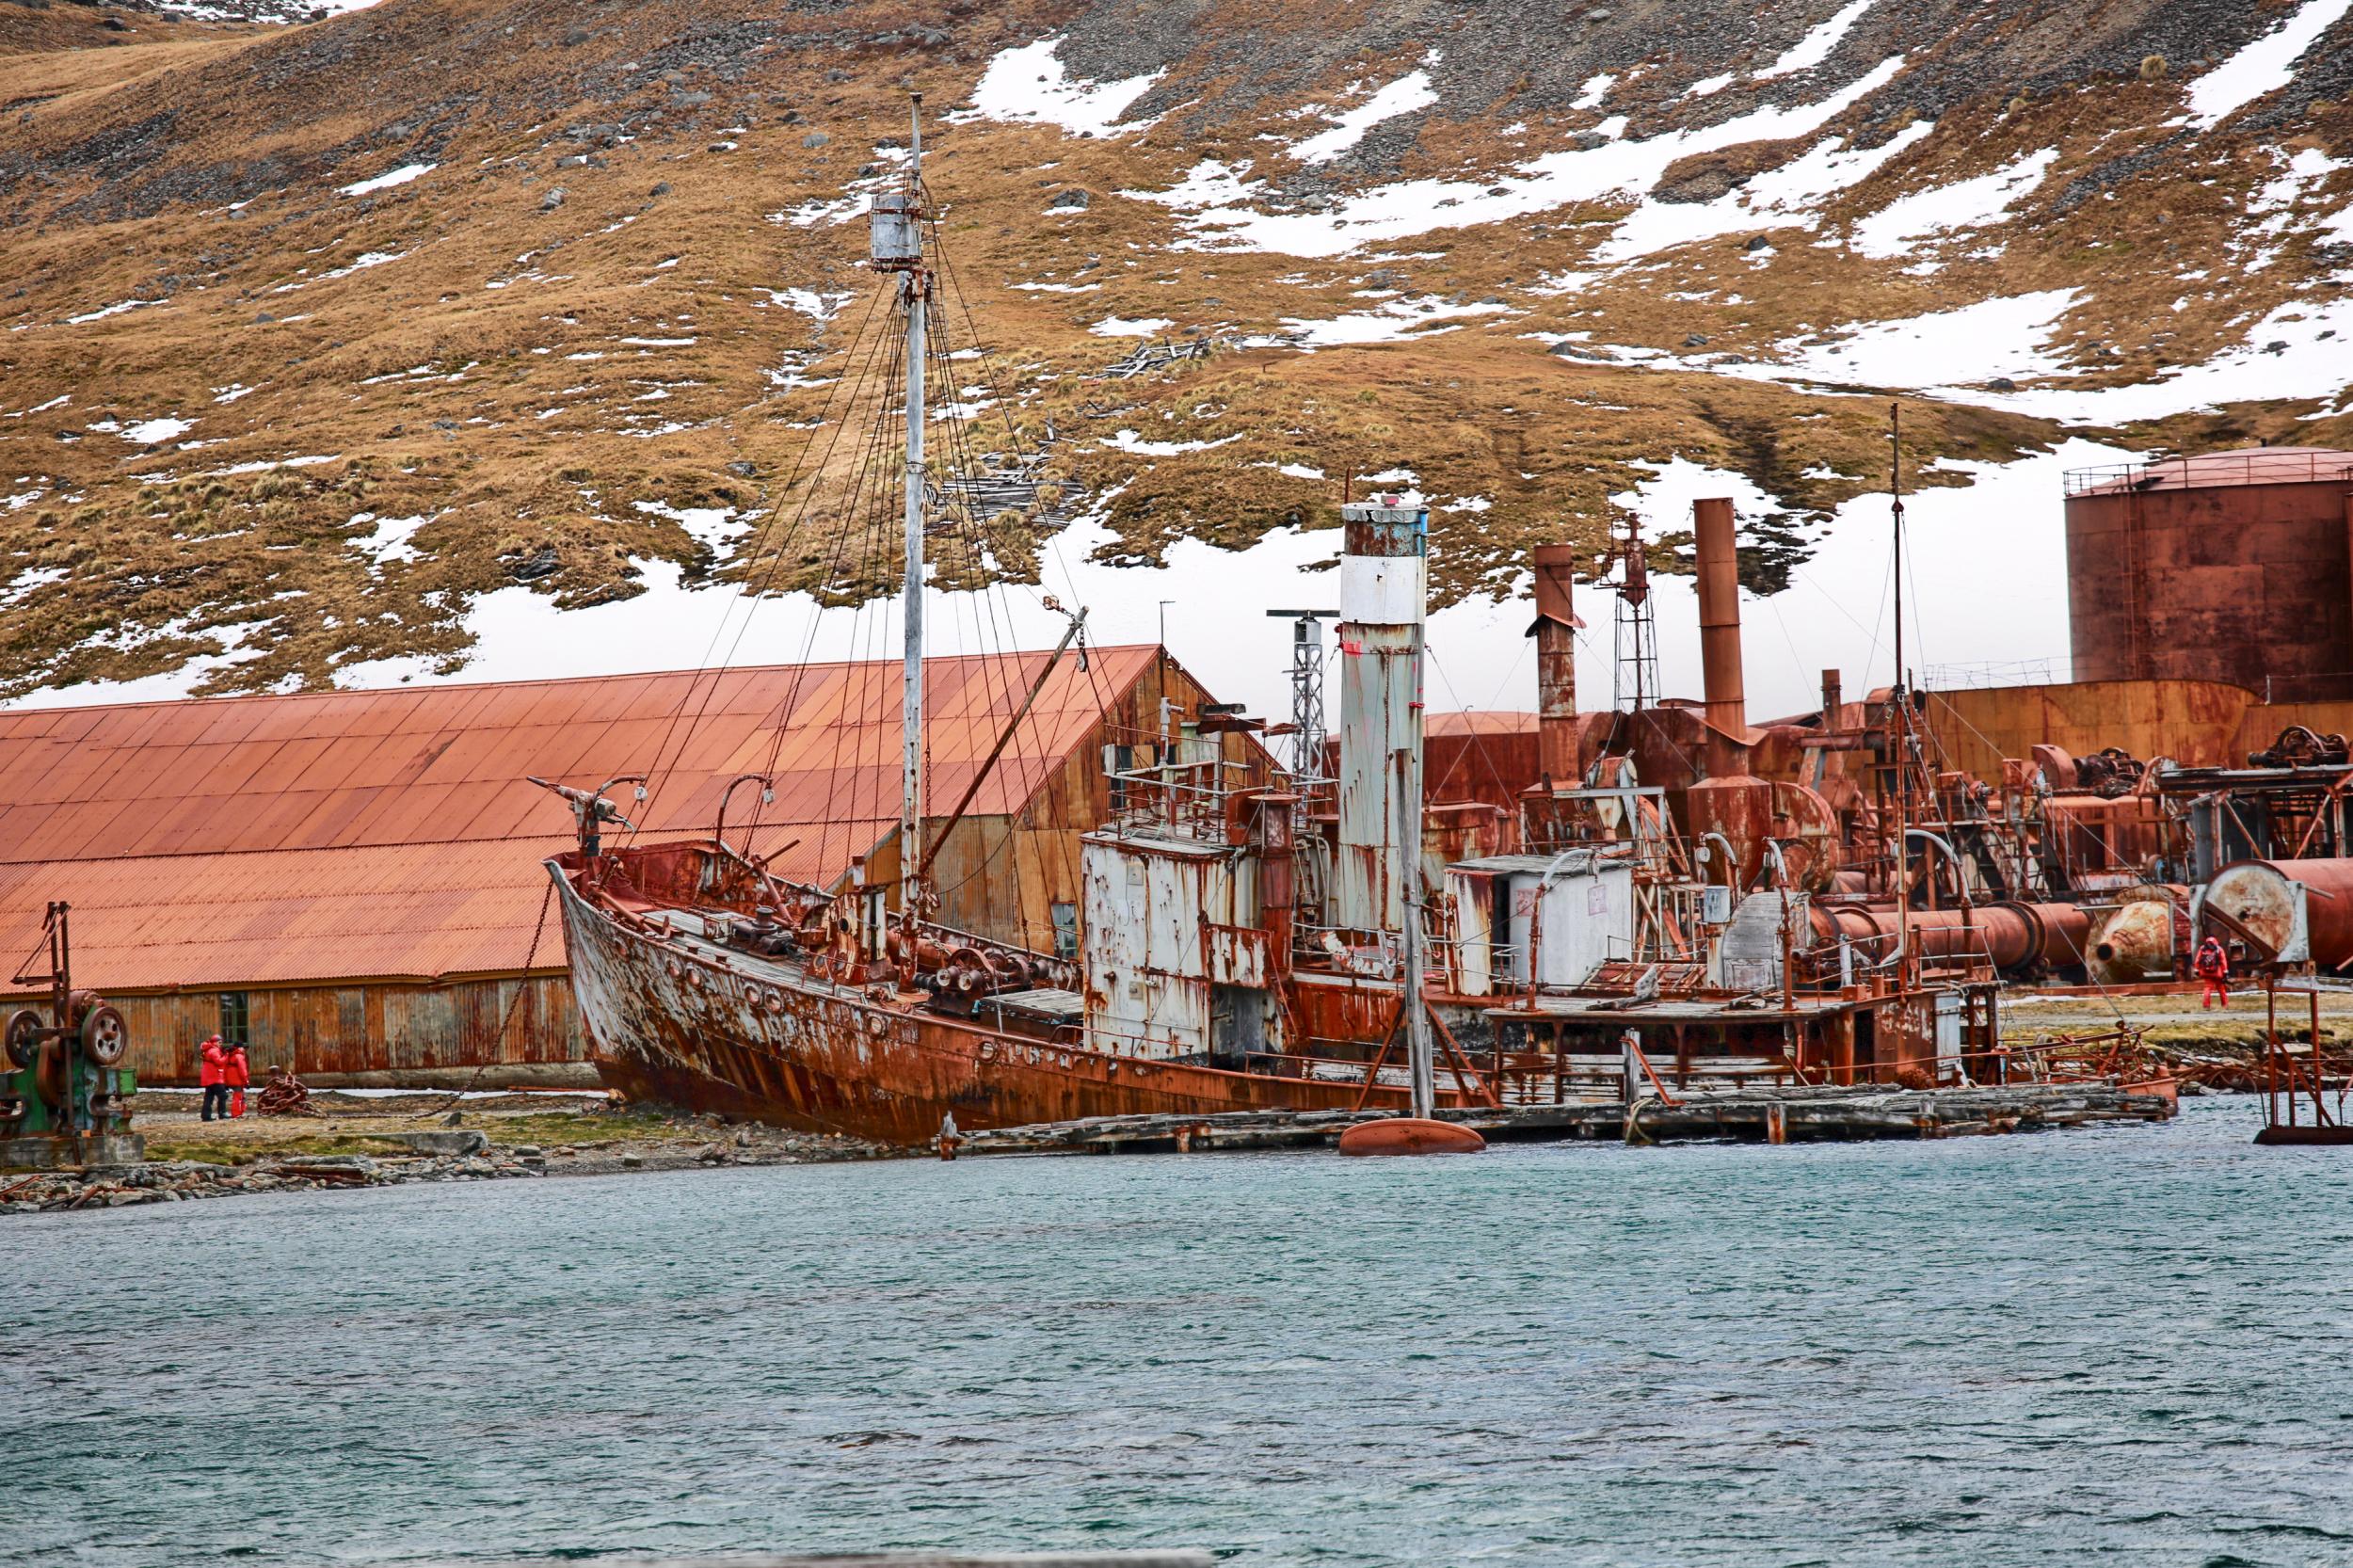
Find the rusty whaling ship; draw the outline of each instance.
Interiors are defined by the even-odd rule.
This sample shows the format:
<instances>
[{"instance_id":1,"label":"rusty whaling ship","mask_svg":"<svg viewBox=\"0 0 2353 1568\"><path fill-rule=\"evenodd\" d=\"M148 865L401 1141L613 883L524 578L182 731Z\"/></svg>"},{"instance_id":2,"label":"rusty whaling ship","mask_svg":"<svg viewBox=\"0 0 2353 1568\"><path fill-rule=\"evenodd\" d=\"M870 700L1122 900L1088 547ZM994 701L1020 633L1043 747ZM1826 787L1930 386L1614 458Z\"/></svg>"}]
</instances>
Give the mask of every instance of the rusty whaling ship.
<instances>
[{"instance_id":1,"label":"rusty whaling ship","mask_svg":"<svg viewBox=\"0 0 2353 1568\"><path fill-rule=\"evenodd\" d=\"M1339 585L1342 719L1336 748L1299 732L1289 772L1236 759L1225 741L1258 725L1223 709L1178 716L1163 699L1157 733L1106 751L1112 819L1080 838L1079 928L1051 952L938 924L927 877L947 830L927 818L923 735L925 546L958 482L926 467L926 373L952 374L926 328L935 306L936 224L922 180L920 106L904 182L871 200L872 265L895 280L892 325L906 371L883 381L905 429L896 485L885 529L904 529L901 798L895 833L827 888L783 878L715 824L708 840L605 845L606 828L631 826L608 790L552 785L576 812L581 848L550 860L578 1004L606 1080L631 1097L918 1146L949 1132L1136 1113L1460 1108L1566 1101L1660 1083L1640 1043L1673 1048L1670 1075L1849 1083L1913 1075L1957 1083L1998 1048L1992 908L1938 944L1902 915L1918 878L1894 856L1911 839L1902 801L1935 789L1901 687L1881 708L1887 735L1870 745L1897 808L1856 818L1879 860L1841 871L1833 808L1807 786L1750 777L1737 693L1707 718L1704 749L1723 760L1680 802L1720 854L1678 838L1666 791L1639 779L1624 736L1600 744L1589 768L1576 727L1569 552L1538 551L1535 625L1545 776L1517 811L1474 822L1423 810L1426 510L1391 495L1344 504ZM1729 504L1702 526L1702 626L1738 657ZM1888 930L1842 926L1830 907L1866 872L1897 904ZM1046 672L1081 637L1084 613L1074 614ZM1047 679L1041 672L998 744L1000 753Z\"/></svg>"}]
</instances>

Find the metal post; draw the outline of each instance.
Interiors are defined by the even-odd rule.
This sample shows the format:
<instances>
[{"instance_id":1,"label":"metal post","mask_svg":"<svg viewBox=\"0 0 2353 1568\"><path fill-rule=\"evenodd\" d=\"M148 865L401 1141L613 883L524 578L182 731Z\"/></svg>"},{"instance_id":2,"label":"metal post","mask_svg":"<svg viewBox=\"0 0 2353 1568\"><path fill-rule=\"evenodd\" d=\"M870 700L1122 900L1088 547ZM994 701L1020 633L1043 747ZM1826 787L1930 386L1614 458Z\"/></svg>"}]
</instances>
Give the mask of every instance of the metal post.
<instances>
[{"instance_id":1,"label":"metal post","mask_svg":"<svg viewBox=\"0 0 2353 1568\"><path fill-rule=\"evenodd\" d=\"M910 158L903 192L874 198L873 265L900 273L900 298L905 312L905 424L904 491L904 572L902 596L904 638L903 689L903 792L900 845L903 914L911 921L920 916L919 868L922 866L924 656L924 507L928 487L925 467L925 337L929 278L921 251L921 94L912 94Z\"/></svg>"},{"instance_id":2,"label":"metal post","mask_svg":"<svg viewBox=\"0 0 2353 1568\"><path fill-rule=\"evenodd\" d=\"M1418 833L1421 813L1419 752L1417 746L1404 755L1403 780L1399 794L1399 838L1404 875L1401 918L1403 1006L1406 1019L1412 1113L1415 1117L1428 1119L1434 1110L1434 1064L1425 993L1424 918ZM1415 660L1417 673L1419 637L1416 637Z\"/></svg>"},{"instance_id":3,"label":"metal post","mask_svg":"<svg viewBox=\"0 0 2353 1568\"><path fill-rule=\"evenodd\" d=\"M1898 992L1908 991L1909 938L1908 906L1909 746L1910 715L1904 662L1903 583L1902 558L1904 512L1900 467L1900 404L1890 404L1891 475L1891 510L1893 528L1894 646L1893 733L1897 770L1897 828L1895 847L1896 936L1896 977Z\"/></svg>"}]
</instances>

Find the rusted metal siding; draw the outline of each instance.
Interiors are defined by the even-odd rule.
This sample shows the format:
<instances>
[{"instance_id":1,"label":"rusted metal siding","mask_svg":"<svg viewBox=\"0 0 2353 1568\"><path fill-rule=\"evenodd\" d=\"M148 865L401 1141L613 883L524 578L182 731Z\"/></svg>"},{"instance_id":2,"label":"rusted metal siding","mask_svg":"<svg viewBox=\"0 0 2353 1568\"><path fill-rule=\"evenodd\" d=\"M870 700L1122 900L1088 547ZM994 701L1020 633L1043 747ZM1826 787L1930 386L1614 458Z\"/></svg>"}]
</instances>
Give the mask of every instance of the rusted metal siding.
<instances>
[{"instance_id":1,"label":"rusted metal siding","mask_svg":"<svg viewBox=\"0 0 2353 1568\"><path fill-rule=\"evenodd\" d=\"M303 1075L375 1073L588 1061L588 1048L567 974L559 972L520 977L488 978L434 985L362 984L246 990L249 1057L257 1084L266 1065L285 1065ZM167 993L108 993L108 1000L122 1012L132 1032L131 1064L143 1083L170 1087L194 1084L200 1043L221 1028L221 994L216 990Z\"/></svg>"},{"instance_id":2,"label":"rusted metal siding","mask_svg":"<svg viewBox=\"0 0 2353 1568\"><path fill-rule=\"evenodd\" d=\"M2026 759L2037 744L2051 744L2081 757L2115 745L2142 760L2167 756L2186 766L2215 766L2245 761L2239 738L2257 697L2244 687L2209 680L2169 679L2153 680L2108 680L1926 693L1926 719L1950 764L1982 778L2001 778L2003 759Z\"/></svg>"},{"instance_id":3,"label":"rusted metal siding","mask_svg":"<svg viewBox=\"0 0 2353 1568\"><path fill-rule=\"evenodd\" d=\"M2269 482L2280 465L2240 471L2194 458L2191 484L2165 483L2164 464L2149 471L2155 482L2089 487L2065 502L2073 667L2078 680L2196 679L2228 680L2263 693L2267 680L2345 675L2353 669L2353 555L2349 555L2345 498L2353 455L2330 454L2333 462L2296 468L2293 483ZM2244 454L2217 454L2225 465Z\"/></svg>"},{"instance_id":4,"label":"rusted metal siding","mask_svg":"<svg viewBox=\"0 0 2353 1568\"><path fill-rule=\"evenodd\" d=\"M1198 1056L1225 1047L1211 1032L1218 985L1264 989L1270 954L1258 923L1250 862L1229 855L1147 838L1101 835L1085 840L1086 899L1082 913L1087 931L1085 988L1091 1006L1089 1041L1101 1051L1159 1057Z\"/></svg>"}]
</instances>

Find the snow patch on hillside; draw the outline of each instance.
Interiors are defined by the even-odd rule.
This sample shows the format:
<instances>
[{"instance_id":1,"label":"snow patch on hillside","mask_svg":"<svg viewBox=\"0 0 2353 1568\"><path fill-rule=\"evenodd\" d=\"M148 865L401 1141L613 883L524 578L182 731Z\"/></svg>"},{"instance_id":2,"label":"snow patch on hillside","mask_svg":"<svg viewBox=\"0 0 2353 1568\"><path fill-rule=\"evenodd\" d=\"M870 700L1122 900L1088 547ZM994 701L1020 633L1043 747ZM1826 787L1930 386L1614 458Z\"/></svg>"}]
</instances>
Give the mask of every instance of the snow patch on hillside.
<instances>
[{"instance_id":1,"label":"snow patch on hillside","mask_svg":"<svg viewBox=\"0 0 2353 1568\"><path fill-rule=\"evenodd\" d=\"M2058 320L2080 300L2079 291L2070 288L1996 297L1967 306L1900 319L1854 324L1827 343L1786 339L1775 344L1771 363L1706 363L1715 374L1787 383L1850 385L1906 390L1936 389L1961 401L1990 401L1974 388L1998 377L2022 380L2067 374L2067 368L2046 346Z\"/></svg>"},{"instance_id":2,"label":"snow patch on hillside","mask_svg":"<svg viewBox=\"0 0 2353 1568\"><path fill-rule=\"evenodd\" d=\"M347 197L358 197L406 184L435 169L439 164L412 163L395 168L385 173L338 188L338 194Z\"/></svg>"},{"instance_id":3,"label":"snow patch on hillside","mask_svg":"<svg viewBox=\"0 0 2353 1568\"><path fill-rule=\"evenodd\" d=\"M1380 88L1365 104L1337 115L1332 128L1294 145L1291 155L1301 163L1319 164L1332 161L1357 145L1371 128L1383 122L1431 106L1439 101L1426 69L1418 69ZM1436 64L1438 54L1433 50L1426 64Z\"/></svg>"},{"instance_id":4,"label":"snow patch on hillside","mask_svg":"<svg viewBox=\"0 0 2353 1568\"><path fill-rule=\"evenodd\" d=\"M1264 184L1243 181L1250 166L1204 160L1176 186L1162 191L1127 190L1120 194L1166 205L1184 215L1195 237L1178 243L1191 248L1273 252L1309 258L1337 256L1373 243L1391 242L1440 230L1487 225L1612 196L1638 199L1648 193L1670 166L1687 156L1749 142L1808 136L1897 76L1905 62L1896 56L1819 103L1787 107L1769 104L1718 124L1549 153L1487 179L1417 179L1373 187L1316 213L1268 213L1250 204Z\"/></svg>"},{"instance_id":5,"label":"snow patch on hillside","mask_svg":"<svg viewBox=\"0 0 2353 1568\"><path fill-rule=\"evenodd\" d=\"M2045 149L2021 157L1989 174L1906 195L1854 225L1850 243L1859 253L1877 260L1909 255L1917 243L1945 234L1990 226L2009 219L2013 202L2041 185L2058 155L2057 149Z\"/></svg>"},{"instance_id":6,"label":"snow patch on hillside","mask_svg":"<svg viewBox=\"0 0 2353 1568\"><path fill-rule=\"evenodd\" d=\"M1837 194L1858 184L1934 132L1934 122L1919 120L1877 148L1859 148L1837 136L1824 138L1790 163L1755 176L1742 187L1706 203L1677 203L1648 200L1619 224L1609 239L1594 251L1595 261L1615 264L1676 246L1749 231L1794 227L1812 230L1818 226L1820 207Z\"/></svg>"},{"instance_id":7,"label":"snow patch on hillside","mask_svg":"<svg viewBox=\"0 0 2353 1568\"><path fill-rule=\"evenodd\" d=\"M2353 9L2353 0L2308 0L2279 26L2208 71L2191 85L2188 97L2191 122L2201 130L2211 129L2249 104L2291 83L2297 64L2320 37Z\"/></svg>"},{"instance_id":8,"label":"snow patch on hillside","mask_svg":"<svg viewBox=\"0 0 2353 1568\"><path fill-rule=\"evenodd\" d=\"M1861 17L1876 4L1878 0L1852 0L1849 4L1810 31L1798 42L1755 75L1760 80L1794 73L1818 66L1835 50Z\"/></svg>"},{"instance_id":9,"label":"snow patch on hillside","mask_svg":"<svg viewBox=\"0 0 2353 1568\"><path fill-rule=\"evenodd\" d=\"M1096 83L1071 77L1057 55L1065 36L1057 34L1002 52L992 58L971 96L971 108L947 117L952 121L979 119L1052 124L1072 135L1103 136L1146 128L1152 121L1121 122L1125 112L1166 73L1163 70L1118 81Z\"/></svg>"}]
</instances>

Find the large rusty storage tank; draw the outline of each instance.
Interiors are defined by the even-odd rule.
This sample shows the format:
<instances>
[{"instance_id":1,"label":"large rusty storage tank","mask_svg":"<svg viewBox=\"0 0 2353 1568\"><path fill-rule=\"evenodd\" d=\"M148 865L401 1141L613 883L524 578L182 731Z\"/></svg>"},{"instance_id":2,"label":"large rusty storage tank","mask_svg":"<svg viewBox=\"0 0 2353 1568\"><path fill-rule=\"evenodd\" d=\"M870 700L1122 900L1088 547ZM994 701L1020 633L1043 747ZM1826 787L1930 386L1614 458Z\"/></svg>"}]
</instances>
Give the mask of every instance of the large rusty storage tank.
<instances>
[{"instance_id":1,"label":"large rusty storage tank","mask_svg":"<svg viewBox=\"0 0 2353 1568\"><path fill-rule=\"evenodd\" d=\"M2070 473L2067 480L2066 528L2073 680L2192 679L2231 681L2285 701L2353 695L2353 452L2317 448L2252 448Z\"/></svg>"}]
</instances>

